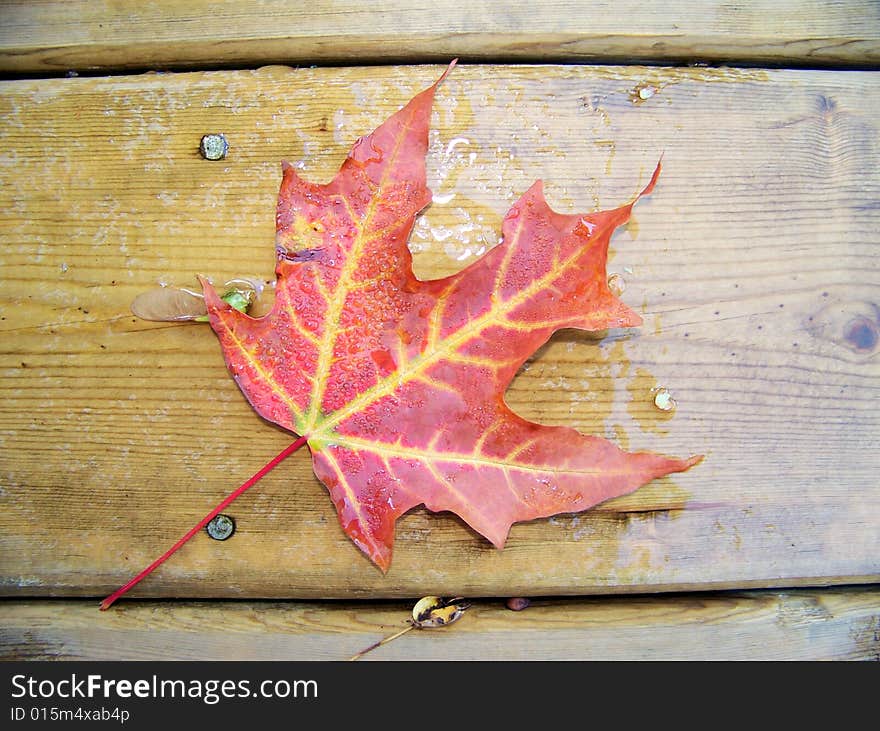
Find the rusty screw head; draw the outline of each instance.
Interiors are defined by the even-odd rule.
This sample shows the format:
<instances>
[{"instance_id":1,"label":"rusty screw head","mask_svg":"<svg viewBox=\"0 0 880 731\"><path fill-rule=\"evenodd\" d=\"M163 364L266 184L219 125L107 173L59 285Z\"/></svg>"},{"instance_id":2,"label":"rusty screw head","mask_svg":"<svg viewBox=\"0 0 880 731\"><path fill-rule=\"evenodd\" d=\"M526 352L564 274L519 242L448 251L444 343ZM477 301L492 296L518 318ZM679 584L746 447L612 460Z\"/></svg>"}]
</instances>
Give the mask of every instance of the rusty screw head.
<instances>
[{"instance_id":1,"label":"rusty screw head","mask_svg":"<svg viewBox=\"0 0 880 731\"><path fill-rule=\"evenodd\" d=\"M223 514L219 514L212 519L206 526L206 531L211 538L221 541L225 540L232 536L235 530L235 523L232 517Z\"/></svg>"},{"instance_id":2,"label":"rusty screw head","mask_svg":"<svg viewBox=\"0 0 880 731\"><path fill-rule=\"evenodd\" d=\"M223 134L215 133L204 135L201 139L199 147L199 151L203 158L214 161L224 159L228 152L229 147L228 142Z\"/></svg>"}]
</instances>

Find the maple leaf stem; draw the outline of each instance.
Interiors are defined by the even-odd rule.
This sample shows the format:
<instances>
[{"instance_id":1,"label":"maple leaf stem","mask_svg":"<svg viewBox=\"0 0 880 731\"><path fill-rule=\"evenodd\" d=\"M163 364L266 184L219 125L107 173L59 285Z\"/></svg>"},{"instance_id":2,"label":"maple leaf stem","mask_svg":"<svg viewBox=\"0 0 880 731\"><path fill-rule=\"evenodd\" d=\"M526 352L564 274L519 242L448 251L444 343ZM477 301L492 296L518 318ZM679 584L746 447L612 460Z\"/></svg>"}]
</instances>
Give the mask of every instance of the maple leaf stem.
<instances>
[{"instance_id":1,"label":"maple leaf stem","mask_svg":"<svg viewBox=\"0 0 880 731\"><path fill-rule=\"evenodd\" d=\"M307 436L302 436L289 445L228 496L162 555L127 583L103 600L100 606L101 611L109 609L112 604L150 574L176 552L228 506L274 468L307 442Z\"/></svg>"}]
</instances>

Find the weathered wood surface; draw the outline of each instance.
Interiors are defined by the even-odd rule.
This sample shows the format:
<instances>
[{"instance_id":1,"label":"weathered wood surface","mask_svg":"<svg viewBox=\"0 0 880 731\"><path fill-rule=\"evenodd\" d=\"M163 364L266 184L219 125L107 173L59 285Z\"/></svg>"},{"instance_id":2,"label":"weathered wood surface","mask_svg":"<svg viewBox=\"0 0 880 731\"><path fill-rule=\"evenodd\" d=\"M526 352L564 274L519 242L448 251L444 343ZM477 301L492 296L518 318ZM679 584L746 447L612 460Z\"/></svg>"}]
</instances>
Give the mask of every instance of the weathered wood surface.
<instances>
[{"instance_id":1,"label":"weathered wood surface","mask_svg":"<svg viewBox=\"0 0 880 731\"><path fill-rule=\"evenodd\" d=\"M363 656L362 660L635 660L677 659L700 660L880 660L880 590L806 590L565 600L538 600L522 612L506 610L502 600L478 600L455 625L431 630L413 630ZM25 600L0 604L0 660L344 660L404 627L412 605L390 603L141 602L124 604L110 613L98 613L95 602Z\"/></svg>"},{"instance_id":2,"label":"weathered wood surface","mask_svg":"<svg viewBox=\"0 0 880 731\"><path fill-rule=\"evenodd\" d=\"M440 87L427 165L436 201L418 222L411 240L420 276L452 272L496 242L503 212L534 179L543 177L551 204L565 212L618 205L637 192L662 154L665 169L655 194L637 204L634 223L615 236L609 269L626 278L623 299L645 314L642 329L597 337L561 332L525 366L507 394L511 407L527 418L607 435L626 448L708 456L701 466L586 513L517 525L500 552L453 517L416 510L399 522L393 565L384 577L344 538L324 488L313 478L306 453L297 454L231 507L239 531L223 544L201 535L137 590L134 596L288 598L541 595L871 582L880 579L880 459L878 455L878 270L880 77L872 72L726 71L599 67L461 67ZM0 592L10 596L94 596L114 589L158 554L292 438L255 417L224 368L216 339L206 326L139 322L127 311L134 296L163 282L192 286L196 272L224 281L243 274L271 279L278 161L286 157L312 179L328 179L354 141L436 77L440 68L270 69L254 71L5 82L0 95L0 437ZM223 162L204 161L196 151L202 133L225 132L232 150ZM653 408L651 388L668 386L680 405L669 419Z\"/></svg>"},{"instance_id":3,"label":"weathered wood surface","mask_svg":"<svg viewBox=\"0 0 880 731\"><path fill-rule=\"evenodd\" d=\"M287 0L157 0L146 4L85 0L6 0L0 7L0 72L58 74L70 70L255 66L270 63L301 64L326 63L446 61L453 57L490 61L502 59L609 62L717 62L784 65L877 65L880 60L880 6L871 0L828 3L817 0L767 0L738 4L716 0L694 3L683 0L621 0L615 1L546 0L539 6L515 1L475 0L464 3L453 0L437 0L420 6L404 0L345 0L292 3Z\"/></svg>"}]
</instances>

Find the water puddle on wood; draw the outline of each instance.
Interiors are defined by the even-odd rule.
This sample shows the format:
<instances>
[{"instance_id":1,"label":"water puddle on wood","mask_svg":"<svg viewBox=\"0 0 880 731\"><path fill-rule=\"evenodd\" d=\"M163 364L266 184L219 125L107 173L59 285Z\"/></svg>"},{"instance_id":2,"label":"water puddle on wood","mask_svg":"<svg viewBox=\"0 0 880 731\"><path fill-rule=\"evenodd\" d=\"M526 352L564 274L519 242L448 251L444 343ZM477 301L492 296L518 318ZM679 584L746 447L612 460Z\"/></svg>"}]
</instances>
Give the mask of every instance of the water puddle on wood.
<instances>
[{"instance_id":1,"label":"water puddle on wood","mask_svg":"<svg viewBox=\"0 0 880 731\"><path fill-rule=\"evenodd\" d=\"M627 386L630 397L627 408L629 414L642 430L657 434L665 435L669 431L664 427L675 416L675 408L664 408L666 402L661 397L665 394L671 394L671 387L659 383L656 377L644 367L636 368Z\"/></svg>"},{"instance_id":2,"label":"water puddle on wood","mask_svg":"<svg viewBox=\"0 0 880 731\"><path fill-rule=\"evenodd\" d=\"M583 513L557 516L548 519L548 523L559 531L557 540L582 544L585 550L577 568L583 582L598 585L630 585L664 583L669 580L670 564L674 561L669 541L664 538L669 522L678 520L692 495L668 476L655 480L631 494L607 501Z\"/></svg>"}]
</instances>

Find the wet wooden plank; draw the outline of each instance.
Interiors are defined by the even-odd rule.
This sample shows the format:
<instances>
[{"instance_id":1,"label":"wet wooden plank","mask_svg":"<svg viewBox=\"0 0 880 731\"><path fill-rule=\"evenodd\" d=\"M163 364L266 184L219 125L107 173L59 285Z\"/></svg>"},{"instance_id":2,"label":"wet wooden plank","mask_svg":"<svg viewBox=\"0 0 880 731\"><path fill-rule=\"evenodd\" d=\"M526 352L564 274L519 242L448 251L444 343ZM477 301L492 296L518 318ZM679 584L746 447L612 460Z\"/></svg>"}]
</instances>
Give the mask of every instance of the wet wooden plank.
<instances>
[{"instance_id":1,"label":"wet wooden plank","mask_svg":"<svg viewBox=\"0 0 880 731\"><path fill-rule=\"evenodd\" d=\"M880 576L880 487L878 483L878 265L880 76L867 72L727 71L601 67L463 67L439 91L428 160L429 182L437 198L412 232L417 270L422 277L453 272L496 242L503 212L536 178L543 178L550 203L564 212L614 206L631 199L663 154L664 173L654 194L638 204L633 225L615 235L609 269L627 281L623 299L644 314L643 328L594 336L561 332L523 368L506 398L526 418L608 436L627 449L708 456L701 466L584 514L514 525L505 551L498 551L454 517L415 510L399 523L392 569L384 577L347 540L304 452L296 455L228 510L239 524L234 538L221 544L201 535L139 589L139 596L324 598L587 593L876 582ZM192 286L196 272L221 282L241 275L271 279L278 161L286 157L311 179L328 179L351 144L437 76L440 68L272 69L254 71L5 82L0 99L0 437L0 592L10 595L93 595L109 592L158 555L215 504L291 440L255 416L225 371L215 337L206 326L146 323L128 313L133 297L161 282ZM204 161L196 151L202 133L225 132L232 148L223 162ZM679 403L672 417L653 409L651 388L666 385Z\"/></svg>"},{"instance_id":2,"label":"wet wooden plank","mask_svg":"<svg viewBox=\"0 0 880 731\"><path fill-rule=\"evenodd\" d=\"M880 660L880 592L875 589L840 589L564 600L537 600L521 613L506 609L502 600L478 600L457 623L444 628L411 631L363 656L362 660L640 660L663 659L712 660ZM96 602L28 600L0 602L0 660L345 660L405 626L411 605L401 603L127 602L106 613L98 612Z\"/></svg>"},{"instance_id":3,"label":"wet wooden plank","mask_svg":"<svg viewBox=\"0 0 880 731\"><path fill-rule=\"evenodd\" d=\"M762 0L738 5L716 0L698 3L646 0L617 2L548 0L537 14L532 6L510 1L476 0L466 3L442 0L420 6L398 0L291 3L281 0L242 2L238 0L164 0L136 5L86 0L12 0L0 5L0 71L48 74L101 69L259 66L268 63L446 62L457 55L468 61L529 60L609 62L694 62L790 65L876 65L880 60L880 9L869 0L836 3Z\"/></svg>"}]
</instances>

